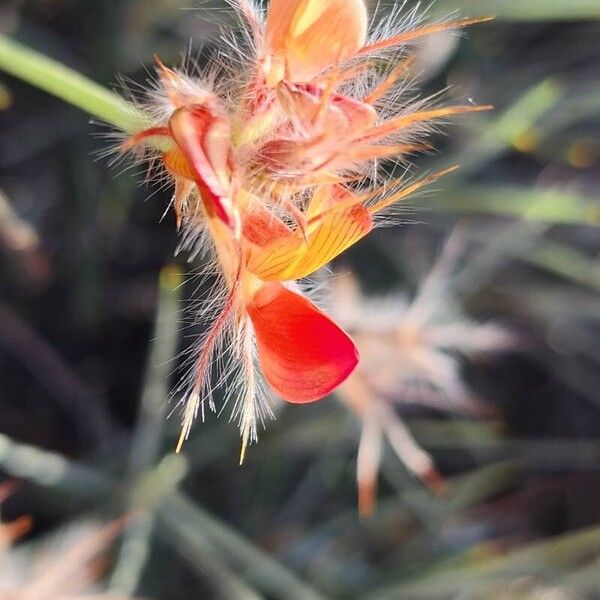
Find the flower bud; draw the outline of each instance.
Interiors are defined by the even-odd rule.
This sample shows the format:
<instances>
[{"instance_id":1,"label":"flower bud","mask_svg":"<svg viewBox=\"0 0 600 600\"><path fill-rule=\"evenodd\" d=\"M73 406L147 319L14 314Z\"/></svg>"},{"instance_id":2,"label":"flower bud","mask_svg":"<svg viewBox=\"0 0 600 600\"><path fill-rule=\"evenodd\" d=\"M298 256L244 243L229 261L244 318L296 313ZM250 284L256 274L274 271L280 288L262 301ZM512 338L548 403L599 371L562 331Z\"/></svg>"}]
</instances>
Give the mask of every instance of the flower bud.
<instances>
[{"instance_id":1,"label":"flower bud","mask_svg":"<svg viewBox=\"0 0 600 600\"><path fill-rule=\"evenodd\" d=\"M325 70L353 55L365 44L368 22L366 7L363 0L272 0L269 6L266 29L266 39L269 58L265 63L267 71L267 83L272 86L284 79L294 82L305 82L309 81Z\"/></svg>"}]
</instances>

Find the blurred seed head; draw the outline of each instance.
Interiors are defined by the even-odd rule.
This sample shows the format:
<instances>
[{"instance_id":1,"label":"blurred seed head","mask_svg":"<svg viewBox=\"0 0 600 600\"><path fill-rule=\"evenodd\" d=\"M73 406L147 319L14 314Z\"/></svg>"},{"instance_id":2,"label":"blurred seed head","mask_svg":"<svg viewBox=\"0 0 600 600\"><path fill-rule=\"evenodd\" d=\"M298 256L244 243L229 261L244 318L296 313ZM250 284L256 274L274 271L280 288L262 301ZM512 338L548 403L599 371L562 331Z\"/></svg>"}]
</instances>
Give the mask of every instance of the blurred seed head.
<instances>
[{"instance_id":1,"label":"blurred seed head","mask_svg":"<svg viewBox=\"0 0 600 600\"><path fill-rule=\"evenodd\" d=\"M496 412L480 400L465 381L463 373L463 361L483 354L490 355L514 349L517 345L517 336L501 326L473 321L461 311L456 300L451 297L448 283L459 255L460 232L456 231L449 239L437 263L422 283L415 297L411 300L401 292L384 297L365 297L351 272L334 277L332 287L332 304L336 318L353 336L361 355L361 361L355 372L338 390L340 399L363 421L363 431L359 448L358 469L359 501L361 512L369 514L374 508L376 479L380 461L382 441L384 436L407 468L437 492L443 490L443 482L430 456L418 445L401 419L397 406L404 404L415 404L453 414L477 418L490 417Z\"/></svg>"}]
</instances>

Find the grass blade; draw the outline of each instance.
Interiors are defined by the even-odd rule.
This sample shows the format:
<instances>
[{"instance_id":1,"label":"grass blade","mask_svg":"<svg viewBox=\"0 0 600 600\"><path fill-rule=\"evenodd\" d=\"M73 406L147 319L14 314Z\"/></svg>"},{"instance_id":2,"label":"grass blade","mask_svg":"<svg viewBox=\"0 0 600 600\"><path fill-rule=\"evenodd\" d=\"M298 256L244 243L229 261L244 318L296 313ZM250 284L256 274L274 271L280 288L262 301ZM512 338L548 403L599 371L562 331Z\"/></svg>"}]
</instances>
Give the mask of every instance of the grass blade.
<instances>
[{"instance_id":1,"label":"grass blade","mask_svg":"<svg viewBox=\"0 0 600 600\"><path fill-rule=\"evenodd\" d=\"M6 36L0 35L0 69L49 93L101 120L129 133L137 132L146 125L146 117L130 103L119 96L74 70Z\"/></svg>"}]
</instances>

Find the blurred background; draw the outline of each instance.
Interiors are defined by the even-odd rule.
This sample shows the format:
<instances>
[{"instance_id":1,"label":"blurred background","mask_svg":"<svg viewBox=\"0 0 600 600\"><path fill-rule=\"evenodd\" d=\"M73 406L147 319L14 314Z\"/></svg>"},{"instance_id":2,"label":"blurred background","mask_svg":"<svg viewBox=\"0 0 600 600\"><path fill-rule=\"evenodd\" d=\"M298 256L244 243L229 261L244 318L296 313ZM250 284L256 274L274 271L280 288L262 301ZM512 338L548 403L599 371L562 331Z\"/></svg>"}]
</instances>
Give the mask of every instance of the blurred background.
<instances>
[{"instance_id":1,"label":"blurred background","mask_svg":"<svg viewBox=\"0 0 600 600\"><path fill-rule=\"evenodd\" d=\"M364 359L357 376L335 396L313 405L277 408L277 417L238 468L239 436L227 413L197 424L182 456L172 454L180 423L167 401L180 355L195 333L182 329L180 312L195 287L186 276L199 266L173 256L177 243L173 214L163 217L169 194L142 184L139 174L101 158L108 132L76 109L0 72L0 466L3 527L0 531L0 598L47 600L69 597L175 599L218 598L356 598L377 599L516 598L557 599L600 598L600 36L600 0L439 0L429 10L430 17L496 15L496 20L464 31L427 37L416 48L419 82L424 95L449 86L447 100L495 104L495 111L457 119L434 140L439 152L418 159L418 172L460 163L462 168L401 208L402 227L379 230L342 257L330 286L331 309L355 336ZM1 0L0 30L106 85L114 85L117 74L144 85L154 53L174 65L191 44L201 63L215 54L219 28L232 23L218 0L196 6L177 0ZM357 509L357 461L361 485L362 518ZM393 3L381 2L378 9L383 16Z\"/></svg>"}]
</instances>

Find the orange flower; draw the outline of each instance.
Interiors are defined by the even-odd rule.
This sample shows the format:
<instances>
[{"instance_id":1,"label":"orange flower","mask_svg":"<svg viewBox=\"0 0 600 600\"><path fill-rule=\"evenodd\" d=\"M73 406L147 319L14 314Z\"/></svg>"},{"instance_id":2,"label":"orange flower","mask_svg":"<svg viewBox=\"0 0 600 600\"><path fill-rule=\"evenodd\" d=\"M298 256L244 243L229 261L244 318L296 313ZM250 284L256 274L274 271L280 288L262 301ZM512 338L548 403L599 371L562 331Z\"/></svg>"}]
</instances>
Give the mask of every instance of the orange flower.
<instances>
[{"instance_id":1,"label":"orange flower","mask_svg":"<svg viewBox=\"0 0 600 600\"><path fill-rule=\"evenodd\" d=\"M364 45L367 32L367 12L363 0L274 0L270 2L267 18L265 35L268 52L265 57L268 84L274 85L283 80L296 81L310 81L328 68L342 60L352 56Z\"/></svg>"},{"instance_id":2,"label":"orange flower","mask_svg":"<svg viewBox=\"0 0 600 600\"><path fill-rule=\"evenodd\" d=\"M200 344L186 387L183 431L178 448L188 435L194 416L210 397L210 372L213 361L229 357L240 375L234 388L237 399L234 409L243 438L242 460L246 445L257 437L257 425L270 411L259 397L262 377L279 396L292 403L309 402L325 397L349 375L357 363L357 350L348 336L303 294L296 281L312 274L373 230L375 216L444 173L438 173L409 184L400 178L377 186L377 167L382 159L406 160L406 156L424 147L416 139L430 121L455 114L487 109L469 105L431 109L421 102L412 107L400 98L407 61L382 77L372 56L393 58L403 43L436 30L466 25L468 20L395 33L386 39L376 39L367 44L367 12L361 0L272 0L265 19L245 0L238 0L239 9L249 27L254 59L247 61L248 49L241 47L229 74L212 86L157 62L159 75L156 124L127 140L125 149L154 144L161 147L162 163L176 184L173 204L186 248L196 248L199 239L206 240L222 275L222 288L208 304L219 308Z\"/></svg>"}]
</instances>

